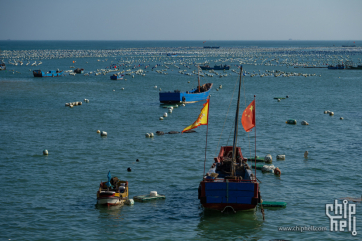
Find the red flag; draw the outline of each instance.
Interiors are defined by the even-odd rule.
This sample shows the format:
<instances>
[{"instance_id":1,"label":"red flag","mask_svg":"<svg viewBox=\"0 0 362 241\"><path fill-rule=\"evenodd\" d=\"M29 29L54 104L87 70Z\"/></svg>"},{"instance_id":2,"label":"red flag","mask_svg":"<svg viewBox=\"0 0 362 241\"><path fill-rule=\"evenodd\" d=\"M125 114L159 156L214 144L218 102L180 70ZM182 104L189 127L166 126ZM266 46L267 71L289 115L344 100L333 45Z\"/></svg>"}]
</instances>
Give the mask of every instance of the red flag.
<instances>
[{"instance_id":1,"label":"red flag","mask_svg":"<svg viewBox=\"0 0 362 241\"><path fill-rule=\"evenodd\" d=\"M244 128L246 132L250 132L253 127L254 129L255 125L255 101L254 99L244 111L242 115L242 117L241 121Z\"/></svg>"}]
</instances>

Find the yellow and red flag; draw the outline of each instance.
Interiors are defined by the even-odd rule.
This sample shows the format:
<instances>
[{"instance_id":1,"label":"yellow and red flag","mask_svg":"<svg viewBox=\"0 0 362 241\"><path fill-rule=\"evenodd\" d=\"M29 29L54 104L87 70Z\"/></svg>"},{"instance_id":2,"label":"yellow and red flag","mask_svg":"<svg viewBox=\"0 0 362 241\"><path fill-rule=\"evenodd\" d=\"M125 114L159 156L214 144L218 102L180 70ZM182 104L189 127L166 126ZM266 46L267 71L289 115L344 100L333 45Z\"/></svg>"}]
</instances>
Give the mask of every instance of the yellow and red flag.
<instances>
[{"instance_id":1,"label":"yellow and red flag","mask_svg":"<svg viewBox=\"0 0 362 241\"><path fill-rule=\"evenodd\" d=\"M203 104L203 109L202 107L201 112L198 117L196 121L191 125L183 129L182 133L189 130L194 129L202 125L208 125L208 121L209 103L209 98L205 104Z\"/></svg>"},{"instance_id":2,"label":"yellow and red flag","mask_svg":"<svg viewBox=\"0 0 362 241\"><path fill-rule=\"evenodd\" d=\"M255 101L254 99L244 111L242 115L242 117L241 121L244 128L246 132L250 132L253 127L254 129L255 125Z\"/></svg>"}]
</instances>

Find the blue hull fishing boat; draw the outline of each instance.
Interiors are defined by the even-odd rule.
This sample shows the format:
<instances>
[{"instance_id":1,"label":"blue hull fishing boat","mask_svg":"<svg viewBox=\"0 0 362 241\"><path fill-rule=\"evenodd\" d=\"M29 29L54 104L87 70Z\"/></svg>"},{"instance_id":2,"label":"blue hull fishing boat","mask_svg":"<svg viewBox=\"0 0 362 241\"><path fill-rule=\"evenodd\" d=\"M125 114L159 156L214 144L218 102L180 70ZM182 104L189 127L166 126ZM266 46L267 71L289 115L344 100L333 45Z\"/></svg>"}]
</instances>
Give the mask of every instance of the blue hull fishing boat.
<instances>
[{"instance_id":1,"label":"blue hull fishing boat","mask_svg":"<svg viewBox=\"0 0 362 241\"><path fill-rule=\"evenodd\" d=\"M110 79L113 80L122 80L124 75L120 75L114 74L110 76Z\"/></svg>"},{"instance_id":2,"label":"blue hull fishing boat","mask_svg":"<svg viewBox=\"0 0 362 241\"><path fill-rule=\"evenodd\" d=\"M60 70L54 71L56 70L52 70L48 72L46 72L46 73L40 70L34 70L33 73L34 77L58 77L62 75L63 71L58 71Z\"/></svg>"},{"instance_id":3,"label":"blue hull fishing boat","mask_svg":"<svg viewBox=\"0 0 362 241\"><path fill-rule=\"evenodd\" d=\"M233 146L222 146L218 156L214 158L214 163L203 178L199 185L198 192L198 197L202 206L207 209L217 210L223 212L229 209L234 212L253 209L261 202L261 198L260 194L259 185L256 178L256 172L253 174L247 163L247 158L244 158L241 151L241 148L236 146L237 143L239 115L240 91L241 86L242 66L240 72L239 92L234 127L234 137ZM251 109L255 109L251 104Z\"/></svg>"},{"instance_id":4,"label":"blue hull fishing boat","mask_svg":"<svg viewBox=\"0 0 362 241\"><path fill-rule=\"evenodd\" d=\"M226 65L216 65L213 67L208 66L210 65L203 65L205 66L201 66L199 67L203 70L229 70L230 68L230 66Z\"/></svg>"},{"instance_id":5,"label":"blue hull fishing boat","mask_svg":"<svg viewBox=\"0 0 362 241\"><path fill-rule=\"evenodd\" d=\"M159 95L159 101L162 103L181 103L179 102L188 103L192 103L200 101L205 100L207 99L210 93L211 89L213 85L212 83L207 83L201 86L200 85L200 78L198 75L198 87L190 91L182 92L178 90L174 90L172 93L171 91L165 92L160 92Z\"/></svg>"}]
</instances>

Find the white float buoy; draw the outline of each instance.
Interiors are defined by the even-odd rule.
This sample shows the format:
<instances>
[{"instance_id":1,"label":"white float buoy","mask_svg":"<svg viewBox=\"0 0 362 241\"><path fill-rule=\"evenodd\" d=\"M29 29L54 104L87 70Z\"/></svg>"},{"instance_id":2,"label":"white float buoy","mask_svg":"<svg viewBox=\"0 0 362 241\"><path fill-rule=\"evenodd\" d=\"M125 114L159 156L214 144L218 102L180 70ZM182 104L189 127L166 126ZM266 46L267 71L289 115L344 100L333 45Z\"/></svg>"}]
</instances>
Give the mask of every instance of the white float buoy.
<instances>
[{"instance_id":1,"label":"white float buoy","mask_svg":"<svg viewBox=\"0 0 362 241\"><path fill-rule=\"evenodd\" d=\"M129 199L127 200L126 200L125 204L128 205L134 205L134 200L133 199Z\"/></svg>"},{"instance_id":2,"label":"white float buoy","mask_svg":"<svg viewBox=\"0 0 362 241\"><path fill-rule=\"evenodd\" d=\"M172 113L173 109L169 109L168 112L171 113Z\"/></svg>"},{"instance_id":3,"label":"white float buoy","mask_svg":"<svg viewBox=\"0 0 362 241\"><path fill-rule=\"evenodd\" d=\"M276 158L281 160L285 160L285 155L277 155Z\"/></svg>"},{"instance_id":4,"label":"white float buoy","mask_svg":"<svg viewBox=\"0 0 362 241\"><path fill-rule=\"evenodd\" d=\"M121 89L122 90L124 90L123 86Z\"/></svg>"},{"instance_id":5,"label":"white float buoy","mask_svg":"<svg viewBox=\"0 0 362 241\"><path fill-rule=\"evenodd\" d=\"M271 154L267 154L264 159L265 162L267 163L271 163L272 162L272 158Z\"/></svg>"},{"instance_id":6,"label":"white float buoy","mask_svg":"<svg viewBox=\"0 0 362 241\"><path fill-rule=\"evenodd\" d=\"M278 99L278 103L279 102L282 100Z\"/></svg>"},{"instance_id":7,"label":"white float buoy","mask_svg":"<svg viewBox=\"0 0 362 241\"><path fill-rule=\"evenodd\" d=\"M150 196L155 197L157 196L157 191L151 191L150 194Z\"/></svg>"},{"instance_id":8,"label":"white float buoy","mask_svg":"<svg viewBox=\"0 0 362 241\"><path fill-rule=\"evenodd\" d=\"M341 117L340 116L340 120L343 120L345 118Z\"/></svg>"},{"instance_id":9,"label":"white float buoy","mask_svg":"<svg viewBox=\"0 0 362 241\"><path fill-rule=\"evenodd\" d=\"M157 86L154 86L155 89L157 89Z\"/></svg>"},{"instance_id":10,"label":"white float buoy","mask_svg":"<svg viewBox=\"0 0 362 241\"><path fill-rule=\"evenodd\" d=\"M70 104L69 103L65 103L65 106L69 106Z\"/></svg>"},{"instance_id":11,"label":"white float buoy","mask_svg":"<svg viewBox=\"0 0 362 241\"><path fill-rule=\"evenodd\" d=\"M329 113L325 110L324 113L325 114Z\"/></svg>"},{"instance_id":12,"label":"white float buoy","mask_svg":"<svg viewBox=\"0 0 362 241\"><path fill-rule=\"evenodd\" d=\"M154 137L154 133L150 133L150 137Z\"/></svg>"},{"instance_id":13,"label":"white float buoy","mask_svg":"<svg viewBox=\"0 0 362 241\"><path fill-rule=\"evenodd\" d=\"M43 155L48 155L48 150L44 149L46 150L43 150Z\"/></svg>"},{"instance_id":14,"label":"white float buoy","mask_svg":"<svg viewBox=\"0 0 362 241\"><path fill-rule=\"evenodd\" d=\"M309 125L309 123L303 120L301 123L301 125Z\"/></svg>"},{"instance_id":15,"label":"white float buoy","mask_svg":"<svg viewBox=\"0 0 362 241\"><path fill-rule=\"evenodd\" d=\"M97 130L97 133L100 133L100 130Z\"/></svg>"},{"instance_id":16,"label":"white float buoy","mask_svg":"<svg viewBox=\"0 0 362 241\"><path fill-rule=\"evenodd\" d=\"M330 112L329 114L330 116L334 115L334 112Z\"/></svg>"},{"instance_id":17,"label":"white float buoy","mask_svg":"<svg viewBox=\"0 0 362 241\"><path fill-rule=\"evenodd\" d=\"M103 131L101 131L101 136L107 136L107 132Z\"/></svg>"},{"instance_id":18,"label":"white float buoy","mask_svg":"<svg viewBox=\"0 0 362 241\"><path fill-rule=\"evenodd\" d=\"M69 107L72 108L73 108L73 104L70 104Z\"/></svg>"},{"instance_id":19,"label":"white float buoy","mask_svg":"<svg viewBox=\"0 0 362 241\"><path fill-rule=\"evenodd\" d=\"M163 120L163 117L160 117L159 120Z\"/></svg>"},{"instance_id":20,"label":"white float buoy","mask_svg":"<svg viewBox=\"0 0 362 241\"><path fill-rule=\"evenodd\" d=\"M169 115L165 112L163 115L163 117L167 117Z\"/></svg>"},{"instance_id":21,"label":"white float buoy","mask_svg":"<svg viewBox=\"0 0 362 241\"><path fill-rule=\"evenodd\" d=\"M147 133L145 135L146 138L150 137L150 135L151 134Z\"/></svg>"}]
</instances>

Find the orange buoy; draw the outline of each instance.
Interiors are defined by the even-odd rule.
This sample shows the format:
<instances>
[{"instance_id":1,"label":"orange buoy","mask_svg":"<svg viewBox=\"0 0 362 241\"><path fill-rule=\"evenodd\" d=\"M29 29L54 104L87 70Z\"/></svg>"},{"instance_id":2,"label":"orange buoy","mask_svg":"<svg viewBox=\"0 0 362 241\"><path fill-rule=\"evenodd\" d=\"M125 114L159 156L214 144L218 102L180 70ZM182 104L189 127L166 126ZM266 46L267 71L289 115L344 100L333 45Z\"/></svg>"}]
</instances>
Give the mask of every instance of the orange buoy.
<instances>
[{"instance_id":1,"label":"orange buoy","mask_svg":"<svg viewBox=\"0 0 362 241\"><path fill-rule=\"evenodd\" d=\"M277 175L281 175L281 172L279 168L278 167L274 169L274 174Z\"/></svg>"}]
</instances>

